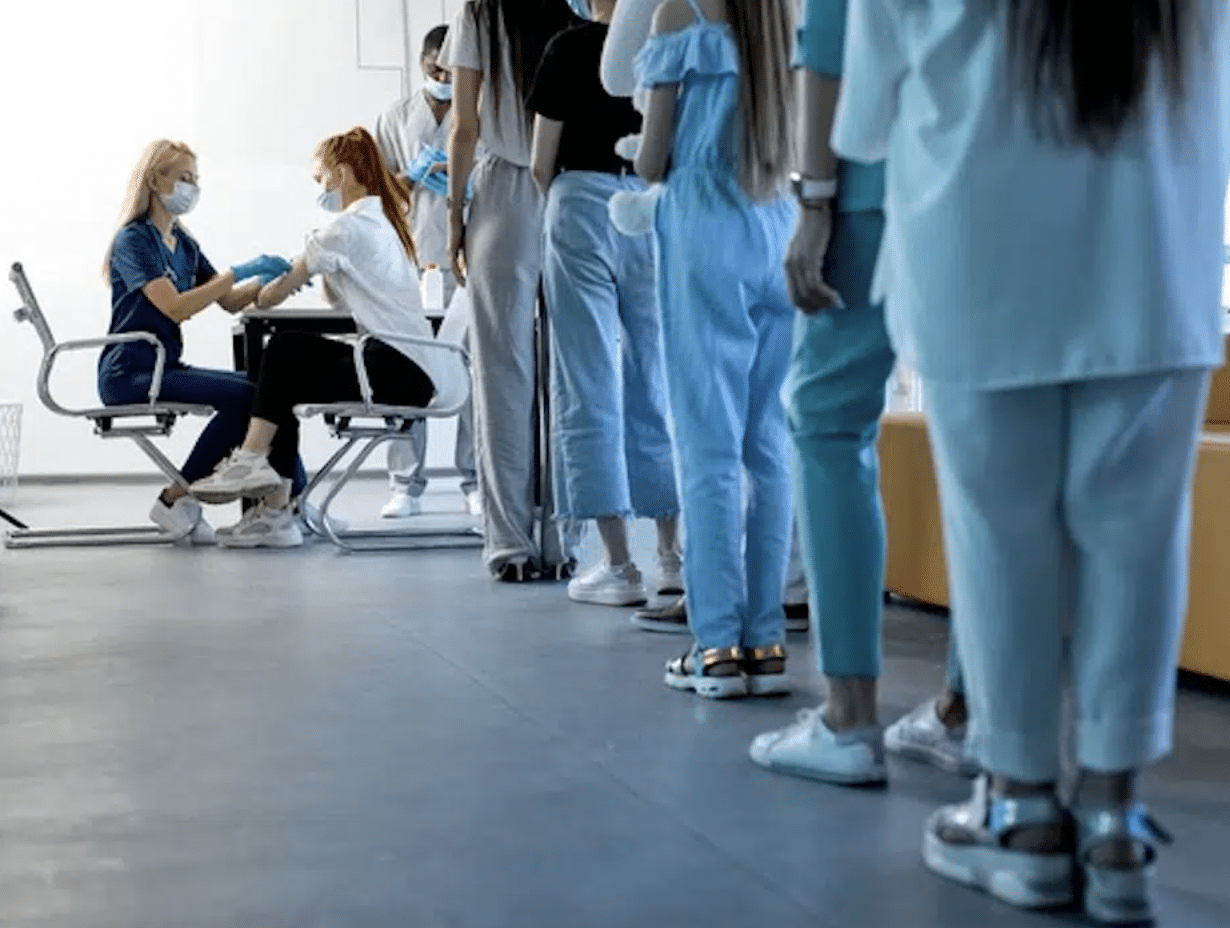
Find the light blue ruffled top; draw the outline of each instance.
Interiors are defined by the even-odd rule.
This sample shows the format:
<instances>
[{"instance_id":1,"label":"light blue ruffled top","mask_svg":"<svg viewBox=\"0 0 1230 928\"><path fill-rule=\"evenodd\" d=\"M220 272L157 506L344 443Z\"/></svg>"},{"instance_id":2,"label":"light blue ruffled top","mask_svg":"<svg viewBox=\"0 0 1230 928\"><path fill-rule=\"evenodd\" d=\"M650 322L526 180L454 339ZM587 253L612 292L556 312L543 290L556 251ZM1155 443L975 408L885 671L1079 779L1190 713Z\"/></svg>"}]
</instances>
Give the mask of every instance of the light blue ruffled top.
<instances>
[{"instance_id":1,"label":"light blue ruffled top","mask_svg":"<svg viewBox=\"0 0 1230 928\"><path fill-rule=\"evenodd\" d=\"M739 167L738 109L740 61L733 34L727 24L703 20L677 32L651 36L633 62L638 86L636 104L643 110L649 89L666 84L680 84L680 90L671 160L671 174L696 169L737 182Z\"/></svg>"}]
</instances>

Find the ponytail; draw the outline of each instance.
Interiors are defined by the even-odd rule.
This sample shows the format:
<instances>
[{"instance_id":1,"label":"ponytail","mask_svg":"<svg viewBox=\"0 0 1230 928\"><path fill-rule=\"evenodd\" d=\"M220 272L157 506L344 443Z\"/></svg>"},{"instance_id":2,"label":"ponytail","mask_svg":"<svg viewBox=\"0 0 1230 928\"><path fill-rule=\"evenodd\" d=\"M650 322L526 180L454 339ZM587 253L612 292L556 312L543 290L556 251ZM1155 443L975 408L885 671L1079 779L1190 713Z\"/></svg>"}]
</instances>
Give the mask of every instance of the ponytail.
<instances>
[{"instance_id":1,"label":"ponytail","mask_svg":"<svg viewBox=\"0 0 1230 928\"><path fill-rule=\"evenodd\" d=\"M411 206L411 192L407 181L390 170L375 140L365 128L357 127L345 133L327 138L317 146L316 156L323 164L333 167L343 164L348 165L354 173L356 182L381 199L384 214L394 229L411 261L418 266L418 256L408 222Z\"/></svg>"}]
</instances>

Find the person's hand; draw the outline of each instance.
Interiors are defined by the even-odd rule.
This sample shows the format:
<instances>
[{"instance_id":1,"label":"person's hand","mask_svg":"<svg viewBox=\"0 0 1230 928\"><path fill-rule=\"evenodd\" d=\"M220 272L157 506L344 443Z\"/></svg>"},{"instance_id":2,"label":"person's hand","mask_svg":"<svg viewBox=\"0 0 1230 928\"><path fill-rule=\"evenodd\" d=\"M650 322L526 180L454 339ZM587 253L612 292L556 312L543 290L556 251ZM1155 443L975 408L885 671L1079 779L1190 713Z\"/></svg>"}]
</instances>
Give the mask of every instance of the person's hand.
<instances>
[{"instance_id":1,"label":"person's hand","mask_svg":"<svg viewBox=\"0 0 1230 928\"><path fill-rule=\"evenodd\" d=\"M276 278L290 271L292 266L285 258L275 255L262 254L256 258L244 263L235 265L231 269L237 282L254 277L267 277Z\"/></svg>"},{"instance_id":2,"label":"person's hand","mask_svg":"<svg viewBox=\"0 0 1230 928\"><path fill-rule=\"evenodd\" d=\"M814 314L828 308L845 308L841 296L823 280L823 270L831 233L831 209L827 207L819 208L801 208L798 224L790 245L785 267L791 300L803 313Z\"/></svg>"},{"instance_id":3,"label":"person's hand","mask_svg":"<svg viewBox=\"0 0 1230 928\"><path fill-rule=\"evenodd\" d=\"M450 210L448 232L448 251L451 267L458 286L464 288L467 278L467 268L465 254L465 229L463 213L459 210Z\"/></svg>"}]
</instances>

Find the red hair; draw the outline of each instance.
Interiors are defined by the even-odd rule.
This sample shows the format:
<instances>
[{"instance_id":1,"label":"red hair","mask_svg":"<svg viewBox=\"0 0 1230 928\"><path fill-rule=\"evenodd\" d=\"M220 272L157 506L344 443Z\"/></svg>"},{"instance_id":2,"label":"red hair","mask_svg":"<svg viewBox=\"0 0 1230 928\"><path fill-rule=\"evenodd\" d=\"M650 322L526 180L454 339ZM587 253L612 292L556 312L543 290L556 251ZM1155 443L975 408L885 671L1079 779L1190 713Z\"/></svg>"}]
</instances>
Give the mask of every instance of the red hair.
<instances>
[{"instance_id":1,"label":"red hair","mask_svg":"<svg viewBox=\"0 0 1230 928\"><path fill-rule=\"evenodd\" d=\"M411 191L407 181L390 170L375 140L365 128L356 127L343 134L332 136L319 143L314 154L326 167L333 168L343 165L349 166L354 174L356 182L381 199L384 213L396 232L411 260L418 266L418 256L408 222L411 206Z\"/></svg>"}]
</instances>

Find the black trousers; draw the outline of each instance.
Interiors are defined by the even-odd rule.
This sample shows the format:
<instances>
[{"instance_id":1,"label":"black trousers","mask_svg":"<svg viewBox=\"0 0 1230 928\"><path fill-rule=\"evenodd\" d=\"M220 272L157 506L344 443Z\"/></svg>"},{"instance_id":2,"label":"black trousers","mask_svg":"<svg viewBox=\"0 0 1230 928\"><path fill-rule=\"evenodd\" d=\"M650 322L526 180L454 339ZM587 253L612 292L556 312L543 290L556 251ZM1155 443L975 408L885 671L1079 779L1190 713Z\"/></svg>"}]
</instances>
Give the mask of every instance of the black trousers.
<instances>
[{"instance_id":1,"label":"black trousers","mask_svg":"<svg viewBox=\"0 0 1230 928\"><path fill-rule=\"evenodd\" d=\"M297 404L358 401L362 398L351 345L310 333L288 331L274 334L266 345L252 404L252 415L278 425L269 456L270 466L284 477L293 477L299 444L299 422L293 410ZM435 387L423 369L399 351L378 339L370 339L364 347L364 360L375 403L422 407L427 405L435 394Z\"/></svg>"}]
</instances>

